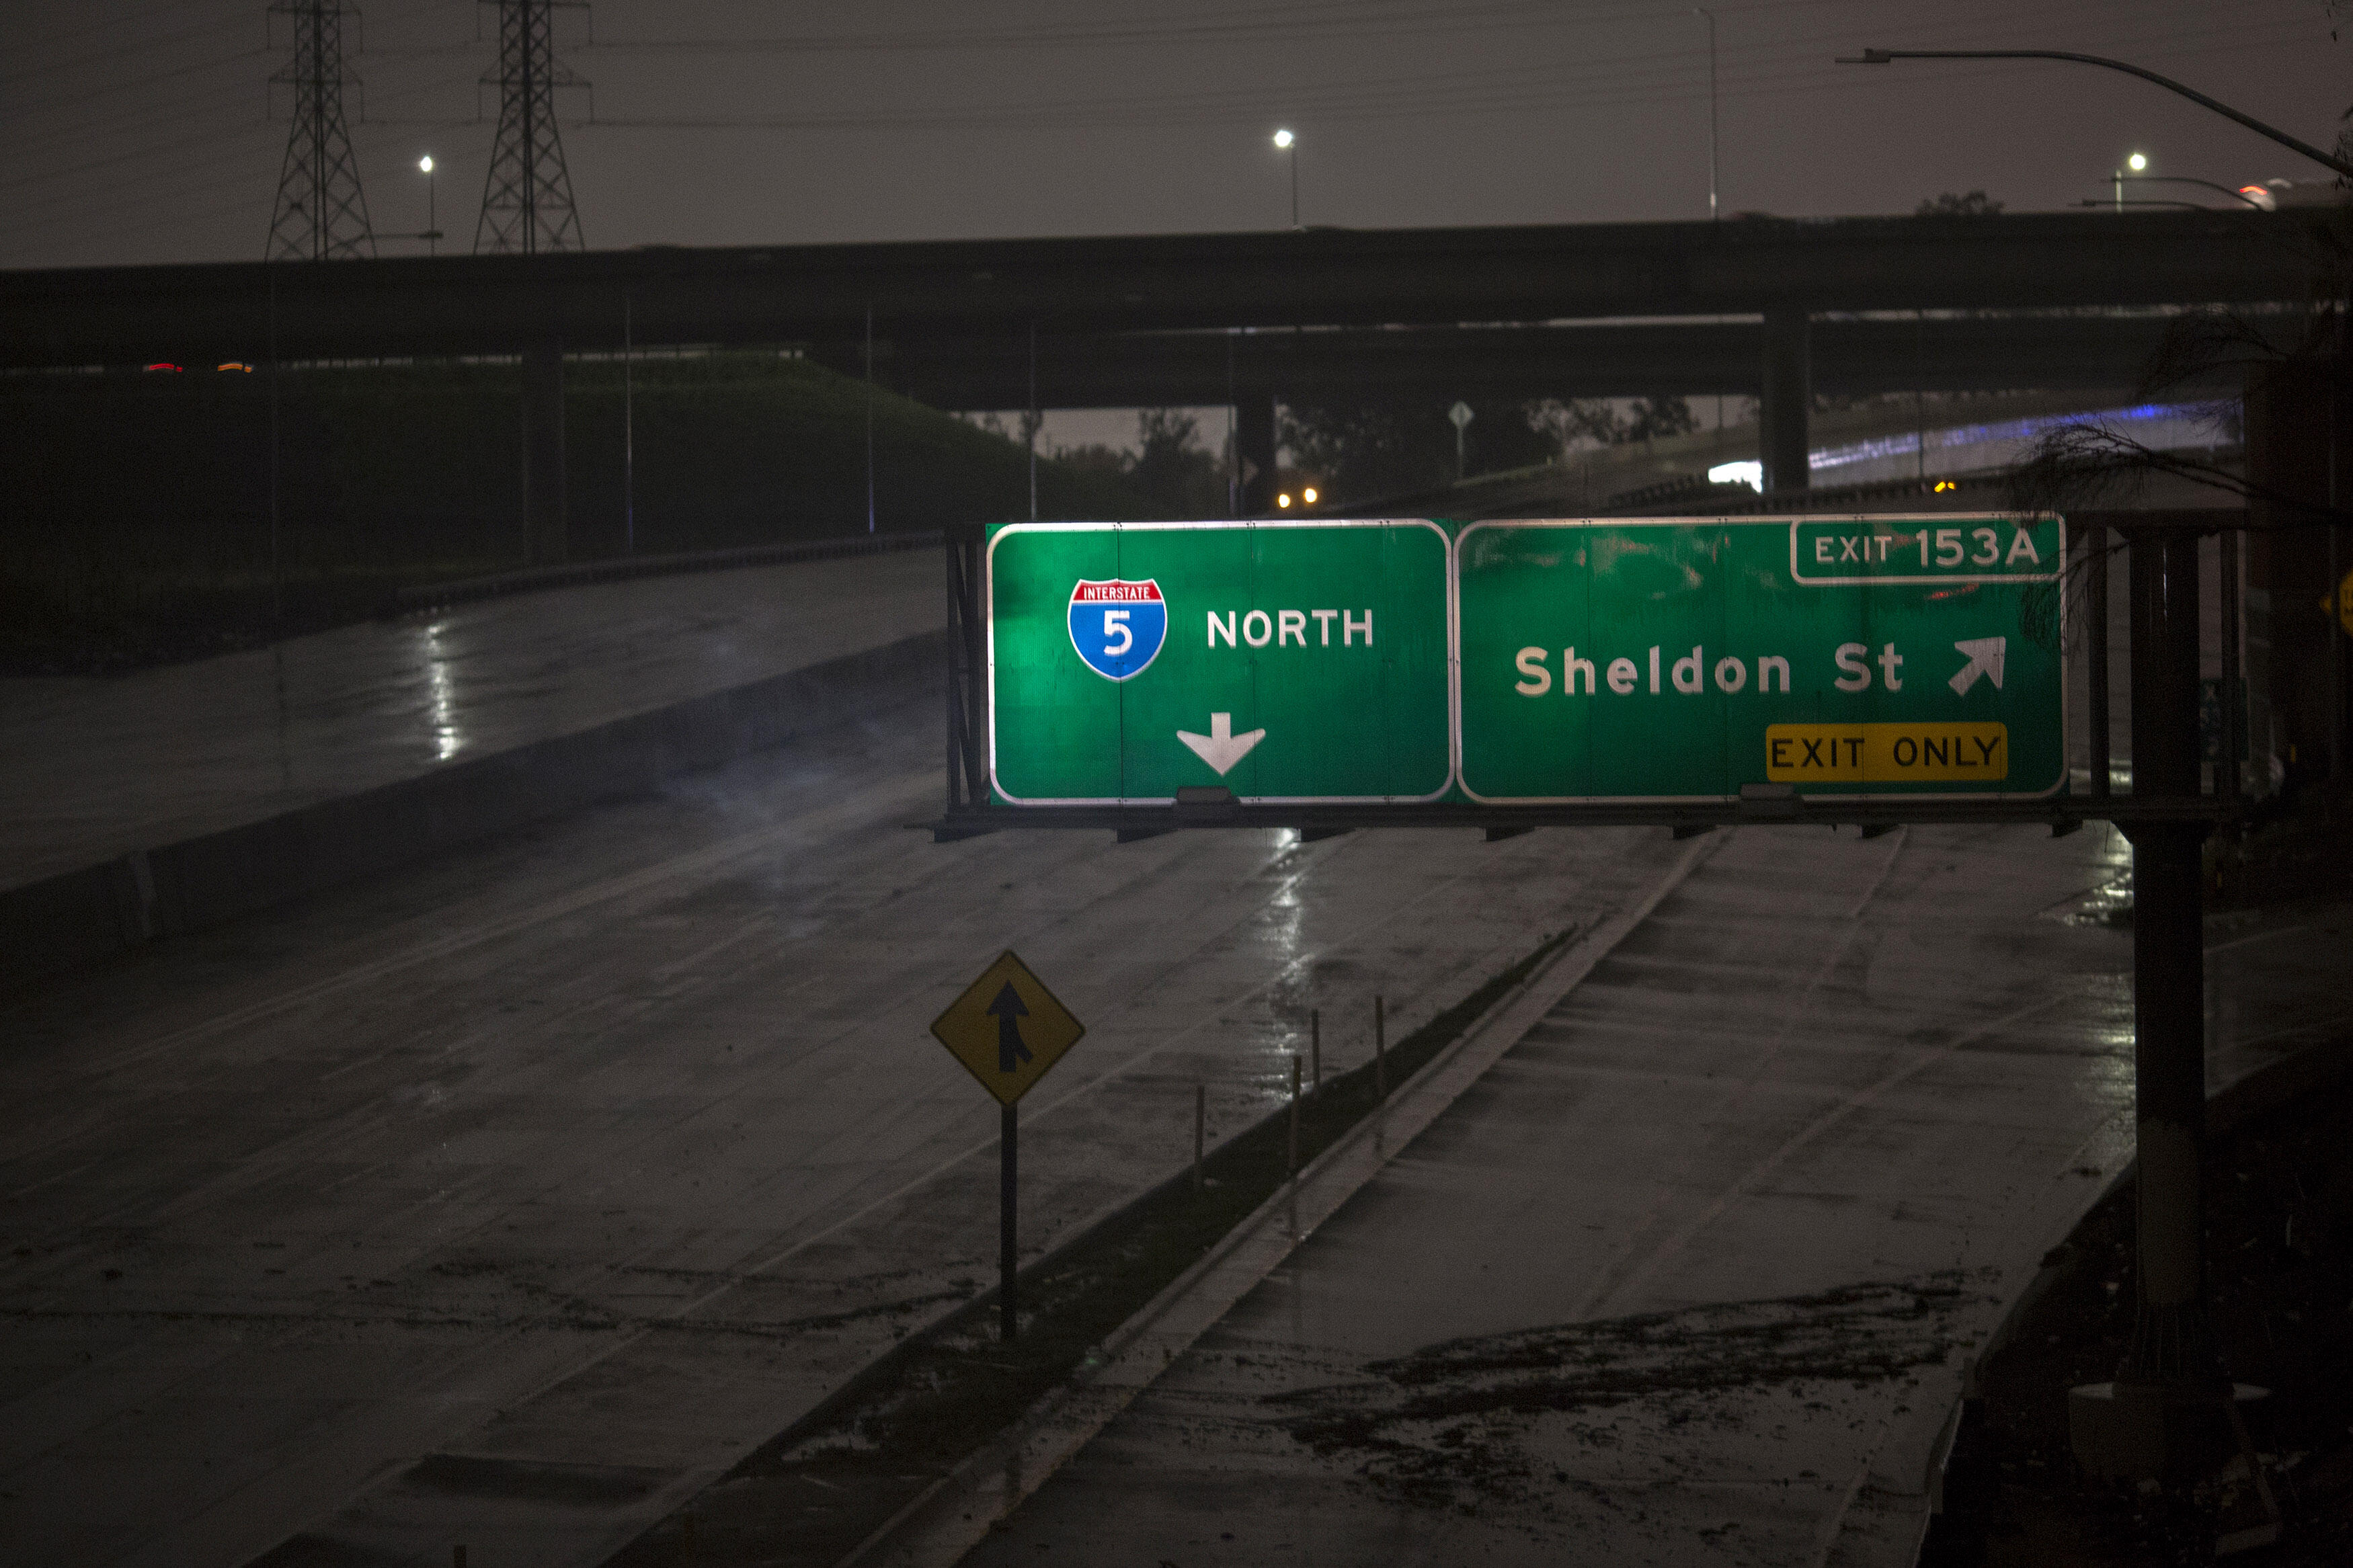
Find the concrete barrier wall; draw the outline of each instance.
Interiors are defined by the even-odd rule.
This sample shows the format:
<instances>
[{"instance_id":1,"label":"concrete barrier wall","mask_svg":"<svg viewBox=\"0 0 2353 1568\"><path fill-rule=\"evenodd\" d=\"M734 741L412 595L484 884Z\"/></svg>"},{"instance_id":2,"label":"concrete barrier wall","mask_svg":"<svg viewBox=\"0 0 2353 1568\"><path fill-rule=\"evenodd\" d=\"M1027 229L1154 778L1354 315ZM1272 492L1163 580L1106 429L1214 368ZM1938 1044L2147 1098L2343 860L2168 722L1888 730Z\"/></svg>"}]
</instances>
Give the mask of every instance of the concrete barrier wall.
<instances>
[{"instance_id":1,"label":"concrete barrier wall","mask_svg":"<svg viewBox=\"0 0 2353 1568\"><path fill-rule=\"evenodd\" d=\"M939 547L944 536L937 531L858 535L846 538L652 556L625 556L556 566L533 568L400 589L396 596L402 611L438 608L491 598L590 584L852 557Z\"/></svg>"},{"instance_id":2,"label":"concrete barrier wall","mask_svg":"<svg viewBox=\"0 0 2353 1568\"><path fill-rule=\"evenodd\" d=\"M945 655L945 634L934 632L477 759L224 831L151 848L0 892L0 993L162 937L200 930L596 802L644 792L674 774L714 766L938 686Z\"/></svg>"}]
</instances>

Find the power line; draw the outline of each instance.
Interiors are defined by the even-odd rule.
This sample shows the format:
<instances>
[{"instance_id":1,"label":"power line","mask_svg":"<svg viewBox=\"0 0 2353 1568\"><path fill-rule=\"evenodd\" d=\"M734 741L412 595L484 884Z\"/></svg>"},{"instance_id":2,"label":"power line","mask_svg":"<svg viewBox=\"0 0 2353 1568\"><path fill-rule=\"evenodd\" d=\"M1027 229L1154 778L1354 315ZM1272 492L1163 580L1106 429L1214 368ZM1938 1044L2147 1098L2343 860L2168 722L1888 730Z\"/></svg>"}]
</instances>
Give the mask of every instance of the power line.
<instances>
[{"instance_id":1,"label":"power line","mask_svg":"<svg viewBox=\"0 0 2353 1568\"><path fill-rule=\"evenodd\" d=\"M62 103L81 102L142 91L169 79L210 72L225 65L256 58L271 52L266 48L254 48L190 63L134 79L108 80L66 87L52 100L14 100L11 118L27 117L23 111L39 111Z\"/></svg>"},{"instance_id":2,"label":"power line","mask_svg":"<svg viewBox=\"0 0 2353 1568\"><path fill-rule=\"evenodd\" d=\"M1575 99L1581 109L1680 100L1704 90L1691 63L1696 51L1682 47L1588 61L1583 70L1564 70L1553 63L1449 73L1427 71L1315 87L1291 85L1280 99L1284 110L1334 120L1394 120L1448 113L1513 110ZM774 116L601 116L588 123L599 129L823 131L827 130L1029 129L1114 126L1175 126L1208 121L1266 118L1271 96L1263 88L1232 88L1145 96L1134 94L1041 103L948 106L895 112L867 110L821 110ZM1810 41L1767 52L1764 63L1725 74L1725 97L1750 97L1845 84ZM2230 52L2276 41L2248 37L2243 27L2194 29L2191 38L2223 33L2236 39Z\"/></svg>"},{"instance_id":3,"label":"power line","mask_svg":"<svg viewBox=\"0 0 2353 1568\"><path fill-rule=\"evenodd\" d=\"M1384 11L1348 0L1334 3L1215 13L1183 20L1107 26L1030 25L1010 26L931 28L915 31L822 34L739 39L606 39L596 45L600 52L896 53L1116 45L1157 45L1213 40L1256 41L1273 37L1307 36L1344 29L1352 37L1397 31L1414 32L1588 21L1564 16L1555 0L1510 0L1488 5L1422 5Z\"/></svg>"},{"instance_id":4,"label":"power line","mask_svg":"<svg viewBox=\"0 0 2353 1568\"><path fill-rule=\"evenodd\" d=\"M4 210L8 220L18 221L26 215L66 202L84 201L177 177L188 171L214 167L225 161L224 156L189 157L185 154L227 142L241 142L262 132L262 125L242 121L198 134L173 138L170 144L181 156L153 164L134 174L107 181L77 183L71 189L9 204ZM153 149L143 145L134 150L66 168L47 170L0 181L0 190L52 183L90 171L153 158ZM441 77L377 94L380 100L394 101L474 79L471 73ZM476 122L469 120L373 120L361 123L383 126L452 126ZM108 128L118 136L132 127L119 124ZM250 149L240 146L226 157L244 156Z\"/></svg>"},{"instance_id":5,"label":"power line","mask_svg":"<svg viewBox=\"0 0 2353 1568\"><path fill-rule=\"evenodd\" d=\"M9 52L28 54L100 36L119 40L123 27L117 20L52 35L36 39L19 39ZM171 36L165 40L116 45L113 48L95 53L90 59L111 59L139 52L158 43L183 41L190 37L227 31L244 25L217 21L207 26ZM150 14L188 9L210 0L175 0L171 4L148 8ZM51 67L0 74L0 84L18 79L27 75L46 73Z\"/></svg>"},{"instance_id":6,"label":"power line","mask_svg":"<svg viewBox=\"0 0 2353 1568\"><path fill-rule=\"evenodd\" d=\"M96 52L62 62L50 63L0 74L0 87L32 79L54 80L79 70L115 69L124 60L199 38L210 38L227 31L218 26L197 29ZM248 56L264 50L240 49L234 58ZM213 62L205 62L180 69L205 69ZM179 69L168 74L181 74Z\"/></svg>"}]
</instances>

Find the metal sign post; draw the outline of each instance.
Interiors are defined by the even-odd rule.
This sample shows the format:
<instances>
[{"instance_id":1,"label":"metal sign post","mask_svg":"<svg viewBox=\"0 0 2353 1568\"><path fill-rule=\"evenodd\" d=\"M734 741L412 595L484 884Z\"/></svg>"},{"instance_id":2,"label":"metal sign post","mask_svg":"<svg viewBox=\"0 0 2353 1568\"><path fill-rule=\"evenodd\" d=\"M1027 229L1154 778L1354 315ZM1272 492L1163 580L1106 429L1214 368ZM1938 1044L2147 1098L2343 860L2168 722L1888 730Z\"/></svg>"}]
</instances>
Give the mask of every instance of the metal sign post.
<instances>
[{"instance_id":1,"label":"metal sign post","mask_svg":"<svg viewBox=\"0 0 2353 1568\"><path fill-rule=\"evenodd\" d=\"M2205 1115L2201 845L2209 831L2204 822L2156 822L2126 828L2134 847L2135 1060L2137 1098L2138 1300L2135 1331L2120 1378L2143 1387L2207 1390L2220 1375L2203 1300L2202 1167ZM2150 530L2131 540L2134 794L2190 799L2200 793L2198 695L2199 540L2185 531Z\"/></svg>"},{"instance_id":2,"label":"metal sign post","mask_svg":"<svg viewBox=\"0 0 2353 1568\"><path fill-rule=\"evenodd\" d=\"M931 1026L932 1032L1000 1103L1000 1311L1002 1338L1009 1343L1018 1338L1018 1102L1086 1032L1083 1026L1013 952L1001 954Z\"/></svg>"},{"instance_id":3,"label":"metal sign post","mask_svg":"<svg viewBox=\"0 0 2353 1568\"><path fill-rule=\"evenodd\" d=\"M2206 1125L2201 847L2214 822L2200 798L2199 528L2195 523L2153 514L2128 528L2133 798L2151 808L2147 816L2118 824L2133 844L2137 1301L2133 1334L2115 1381L2070 1391L2071 1446L2087 1472L2116 1478L2179 1476L2228 1443L2234 1388L2224 1371L2208 1313L2202 1198ZM2227 728L2216 768L2218 784L2236 749ZM2238 542L2224 535L2225 557Z\"/></svg>"},{"instance_id":4,"label":"metal sign post","mask_svg":"<svg viewBox=\"0 0 2353 1568\"><path fill-rule=\"evenodd\" d=\"M1009 1101L1000 1108L1000 1339L1008 1344L1018 1340L1018 1104Z\"/></svg>"}]
</instances>

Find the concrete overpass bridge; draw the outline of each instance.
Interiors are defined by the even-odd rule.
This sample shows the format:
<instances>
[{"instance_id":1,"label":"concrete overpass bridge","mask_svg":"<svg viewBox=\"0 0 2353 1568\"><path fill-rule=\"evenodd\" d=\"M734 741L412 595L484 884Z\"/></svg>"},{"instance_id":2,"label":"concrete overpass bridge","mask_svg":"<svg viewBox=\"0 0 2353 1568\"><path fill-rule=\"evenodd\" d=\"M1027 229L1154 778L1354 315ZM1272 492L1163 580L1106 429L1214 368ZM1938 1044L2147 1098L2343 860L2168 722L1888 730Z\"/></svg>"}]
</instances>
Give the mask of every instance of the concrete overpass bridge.
<instances>
[{"instance_id":1,"label":"concrete overpass bridge","mask_svg":"<svg viewBox=\"0 0 2353 1568\"><path fill-rule=\"evenodd\" d=\"M1649 395L1757 394L1768 336L1763 318L1720 321L1226 331L1132 334L1039 333L1034 357L1035 399L1040 408L1224 405L1249 389L1274 388L1290 398L1314 402L1409 390L1494 400ZM1818 392L1846 394L2128 388L2162 338L2168 316L2141 313L2095 316L1984 315L1906 318L1810 317L1806 325L1810 381ZM1021 340L893 337L877 339L876 377L921 401L949 409L1006 409L1029 405L1033 361ZM851 374L862 373L862 345L831 341L816 346L818 358Z\"/></svg>"},{"instance_id":2,"label":"concrete overpass bridge","mask_svg":"<svg viewBox=\"0 0 2353 1568\"><path fill-rule=\"evenodd\" d=\"M562 356L624 346L800 344L839 369L861 370L870 321L885 384L944 407L1024 406L1055 407L1233 403L1254 512L1271 501L1277 400L1414 385L1455 397L1728 392L1759 397L1766 475L1779 489L1803 485L1811 393L2127 384L2158 337L2164 307L2293 307L2339 292L2348 220L2331 209L1786 220L901 243L387 259L334 265L230 264L0 273L0 366L518 353L524 359L526 459L534 535L562 552Z\"/></svg>"}]
</instances>

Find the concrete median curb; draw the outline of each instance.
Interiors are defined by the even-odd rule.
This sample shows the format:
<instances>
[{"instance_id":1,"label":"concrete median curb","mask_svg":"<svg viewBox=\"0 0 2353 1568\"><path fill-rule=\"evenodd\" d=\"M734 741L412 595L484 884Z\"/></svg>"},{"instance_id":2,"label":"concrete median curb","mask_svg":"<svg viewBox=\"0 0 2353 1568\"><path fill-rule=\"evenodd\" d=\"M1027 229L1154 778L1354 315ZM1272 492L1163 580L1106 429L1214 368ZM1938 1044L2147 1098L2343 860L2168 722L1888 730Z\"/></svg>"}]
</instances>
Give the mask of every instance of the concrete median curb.
<instances>
[{"instance_id":1,"label":"concrete median curb","mask_svg":"<svg viewBox=\"0 0 2353 1568\"><path fill-rule=\"evenodd\" d=\"M128 951L157 938L194 931L603 800L642 792L676 774L710 768L845 719L882 698L916 694L943 667L945 634L934 632L650 710L227 829L131 853L0 892L0 993Z\"/></svg>"},{"instance_id":2,"label":"concrete median curb","mask_svg":"<svg viewBox=\"0 0 2353 1568\"><path fill-rule=\"evenodd\" d=\"M1636 902L1566 945L1440 1049L1381 1106L1334 1142L1105 1339L1078 1374L905 1506L839 1563L836 1568L950 1568L1039 1489L1381 1171L1506 1054L1723 844L1717 834L1690 847ZM1261 1126L1287 1114L1278 1109Z\"/></svg>"},{"instance_id":3,"label":"concrete median curb","mask_svg":"<svg viewBox=\"0 0 2353 1568\"><path fill-rule=\"evenodd\" d=\"M1945 1478L1968 1402L1978 1397L1978 1370L2010 1343L2020 1326L2052 1287L2076 1266L2076 1258L2048 1256L2006 1308L1983 1344L1965 1362L1962 1384L1928 1448L1919 1491L1899 1495L1914 1506L1896 1510L1906 1516L1900 1532L1911 1542L1907 1563L1920 1562L1935 1516L1942 1512ZM2340 1037L2315 1041L2287 1055L2257 1066L2209 1090L2207 1110L2209 1137L2215 1140L2301 1096L2335 1088L2353 1077L2353 1038ZM2068 1228L2070 1236L2082 1221L2137 1176L2137 1162L2128 1159L2098 1184Z\"/></svg>"}]
</instances>

